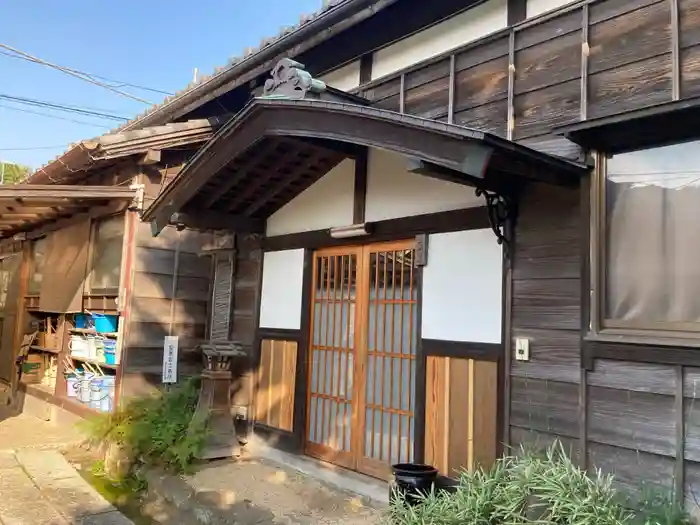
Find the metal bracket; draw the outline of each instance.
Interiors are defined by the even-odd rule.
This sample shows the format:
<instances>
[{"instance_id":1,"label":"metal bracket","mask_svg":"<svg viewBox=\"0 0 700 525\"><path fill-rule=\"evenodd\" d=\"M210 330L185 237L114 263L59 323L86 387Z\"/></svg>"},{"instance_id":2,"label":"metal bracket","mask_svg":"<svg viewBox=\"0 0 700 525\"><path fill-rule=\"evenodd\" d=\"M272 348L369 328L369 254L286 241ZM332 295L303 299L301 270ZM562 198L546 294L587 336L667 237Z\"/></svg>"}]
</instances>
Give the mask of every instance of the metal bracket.
<instances>
[{"instance_id":1,"label":"metal bracket","mask_svg":"<svg viewBox=\"0 0 700 525\"><path fill-rule=\"evenodd\" d=\"M512 195L498 193L480 188L476 188L475 192L477 196L484 196L486 203L490 226L497 238L497 243L503 246L505 259L510 260L512 253L512 233L518 211L517 206L517 201Z\"/></svg>"}]
</instances>

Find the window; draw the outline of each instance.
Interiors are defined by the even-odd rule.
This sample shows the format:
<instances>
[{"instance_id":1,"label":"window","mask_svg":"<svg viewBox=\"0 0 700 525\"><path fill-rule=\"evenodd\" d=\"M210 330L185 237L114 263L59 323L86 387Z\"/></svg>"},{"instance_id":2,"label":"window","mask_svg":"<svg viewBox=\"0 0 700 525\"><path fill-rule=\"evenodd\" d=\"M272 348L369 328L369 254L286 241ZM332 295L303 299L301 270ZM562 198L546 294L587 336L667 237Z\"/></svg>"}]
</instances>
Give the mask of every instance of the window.
<instances>
[{"instance_id":1,"label":"window","mask_svg":"<svg viewBox=\"0 0 700 525\"><path fill-rule=\"evenodd\" d=\"M620 329L689 332L700 331L700 142L691 142L615 155L601 162L600 188L603 197L599 212L601 242L596 243L601 249L598 284L602 292L597 306L603 329Z\"/></svg>"},{"instance_id":2,"label":"window","mask_svg":"<svg viewBox=\"0 0 700 525\"><path fill-rule=\"evenodd\" d=\"M124 230L124 216L116 216L95 223L92 262L92 272L90 282L90 293L112 294L117 293L119 288Z\"/></svg>"},{"instance_id":3,"label":"window","mask_svg":"<svg viewBox=\"0 0 700 525\"><path fill-rule=\"evenodd\" d=\"M40 294L41 290L43 269L45 260L48 241L46 237L37 240L32 244L28 287L27 291L27 295L36 296Z\"/></svg>"}]
</instances>

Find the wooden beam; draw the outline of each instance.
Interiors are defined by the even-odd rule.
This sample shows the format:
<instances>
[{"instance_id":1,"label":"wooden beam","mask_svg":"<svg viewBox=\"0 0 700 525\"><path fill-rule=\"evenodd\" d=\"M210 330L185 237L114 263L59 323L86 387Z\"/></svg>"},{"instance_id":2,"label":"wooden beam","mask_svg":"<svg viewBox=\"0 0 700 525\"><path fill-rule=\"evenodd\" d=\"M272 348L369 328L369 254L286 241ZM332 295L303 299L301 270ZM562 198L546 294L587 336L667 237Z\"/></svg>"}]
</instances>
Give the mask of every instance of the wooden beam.
<instances>
[{"instance_id":1,"label":"wooden beam","mask_svg":"<svg viewBox=\"0 0 700 525\"><path fill-rule=\"evenodd\" d=\"M514 100L515 96L514 92L515 86L515 32L511 29L509 36L508 73L507 113L507 121L506 138L509 140L513 140L513 136L515 125L515 119Z\"/></svg>"},{"instance_id":2,"label":"wooden beam","mask_svg":"<svg viewBox=\"0 0 700 525\"><path fill-rule=\"evenodd\" d=\"M442 179L461 184L473 185L473 179L484 180L493 150L492 148L478 144L474 144L469 148L469 152L463 160L459 171L441 166L437 164L410 157L407 159L408 166L407 170L411 172Z\"/></svg>"},{"instance_id":3,"label":"wooden beam","mask_svg":"<svg viewBox=\"0 0 700 525\"><path fill-rule=\"evenodd\" d=\"M361 85L367 84L372 81L373 58L374 54L371 52L363 54L360 58L360 76L359 80Z\"/></svg>"},{"instance_id":4,"label":"wooden beam","mask_svg":"<svg viewBox=\"0 0 700 525\"><path fill-rule=\"evenodd\" d=\"M676 101L680 99L681 95L681 91L680 86L681 82L680 43L679 0L670 0L671 19L672 73L672 100Z\"/></svg>"},{"instance_id":5,"label":"wooden beam","mask_svg":"<svg viewBox=\"0 0 700 525\"><path fill-rule=\"evenodd\" d=\"M269 186L264 194L258 198L245 210L244 214L248 216L252 216L273 199L279 195L286 188L297 180L296 178L287 178L283 177ZM321 161L313 155L303 162L297 169L300 172L305 172L311 169ZM331 165L326 172L329 171L338 164L337 160L331 163ZM335 159L339 158L337 155Z\"/></svg>"},{"instance_id":6,"label":"wooden beam","mask_svg":"<svg viewBox=\"0 0 700 525\"><path fill-rule=\"evenodd\" d=\"M214 195L205 202L204 207L209 208L215 204L218 200L233 188L247 176L251 165L249 161L249 163L232 172L227 181L216 191ZM256 161L263 158L269 153L278 147L279 142L275 140L268 140L265 145L261 147L254 157Z\"/></svg>"},{"instance_id":7,"label":"wooden beam","mask_svg":"<svg viewBox=\"0 0 700 525\"><path fill-rule=\"evenodd\" d=\"M0 186L0 200L33 199L47 198L52 200L58 199L133 199L137 192L128 188L113 186L87 186L65 185L35 185L19 184L21 185L4 186Z\"/></svg>"},{"instance_id":8,"label":"wooden beam","mask_svg":"<svg viewBox=\"0 0 700 525\"><path fill-rule=\"evenodd\" d=\"M507 24L511 26L525 20L527 16L526 9L527 0L507 0Z\"/></svg>"},{"instance_id":9,"label":"wooden beam","mask_svg":"<svg viewBox=\"0 0 700 525\"><path fill-rule=\"evenodd\" d=\"M353 216L353 224L360 224L365 222L366 208L366 202L368 178L368 148L364 148L361 155L355 157L354 176Z\"/></svg>"},{"instance_id":10,"label":"wooden beam","mask_svg":"<svg viewBox=\"0 0 700 525\"><path fill-rule=\"evenodd\" d=\"M161 150L150 149L143 153L137 161L138 165L148 166L157 164L161 162Z\"/></svg>"},{"instance_id":11,"label":"wooden beam","mask_svg":"<svg viewBox=\"0 0 700 525\"><path fill-rule=\"evenodd\" d=\"M678 365L675 367L676 375L676 381L674 410L675 416L676 444L674 472L674 494L676 502L682 506L685 493L685 423L683 381L684 377L683 366Z\"/></svg>"},{"instance_id":12,"label":"wooden beam","mask_svg":"<svg viewBox=\"0 0 700 525\"><path fill-rule=\"evenodd\" d=\"M227 205L230 212L243 203L254 195L256 191L270 181L274 173L280 173L287 162L299 156L300 150L294 150L284 154L276 159L274 167L264 170L266 175L256 177L247 184L241 191L236 193L235 197ZM256 157L257 162L253 162L247 168L251 170L255 170L258 164L266 158L262 156ZM281 173L282 178L285 178L285 174Z\"/></svg>"},{"instance_id":13,"label":"wooden beam","mask_svg":"<svg viewBox=\"0 0 700 525\"><path fill-rule=\"evenodd\" d=\"M188 210L186 209L181 212L174 213L170 219L170 224L179 225L198 230L224 230L239 233L264 233L265 221L241 215L234 215L212 211Z\"/></svg>"}]
</instances>

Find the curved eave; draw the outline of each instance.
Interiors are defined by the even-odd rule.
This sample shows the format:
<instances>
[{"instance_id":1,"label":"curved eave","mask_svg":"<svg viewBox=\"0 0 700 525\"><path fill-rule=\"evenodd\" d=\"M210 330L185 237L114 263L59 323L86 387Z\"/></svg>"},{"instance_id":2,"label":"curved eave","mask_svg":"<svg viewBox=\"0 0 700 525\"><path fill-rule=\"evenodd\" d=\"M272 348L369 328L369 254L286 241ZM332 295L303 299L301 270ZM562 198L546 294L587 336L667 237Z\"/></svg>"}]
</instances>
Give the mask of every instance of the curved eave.
<instances>
[{"instance_id":1,"label":"curved eave","mask_svg":"<svg viewBox=\"0 0 700 525\"><path fill-rule=\"evenodd\" d=\"M253 100L215 135L189 162L180 173L144 214L144 219L150 221L157 217L160 222L188 204L209 180L240 156L258 152L254 149L263 141L273 137L301 141L313 140L322 143L326 148L333 145L379 148L395 152L437 169L448 171L457 183L471 184L478 179L501 186L507 182L499 180L500 174L508 174L508 180L517 177L549 183L574 186L589 169L585 166L552 156L484 132L460 126L379 109L352 104L319 100L259 99Z\"/></svg>"}]
</instances>

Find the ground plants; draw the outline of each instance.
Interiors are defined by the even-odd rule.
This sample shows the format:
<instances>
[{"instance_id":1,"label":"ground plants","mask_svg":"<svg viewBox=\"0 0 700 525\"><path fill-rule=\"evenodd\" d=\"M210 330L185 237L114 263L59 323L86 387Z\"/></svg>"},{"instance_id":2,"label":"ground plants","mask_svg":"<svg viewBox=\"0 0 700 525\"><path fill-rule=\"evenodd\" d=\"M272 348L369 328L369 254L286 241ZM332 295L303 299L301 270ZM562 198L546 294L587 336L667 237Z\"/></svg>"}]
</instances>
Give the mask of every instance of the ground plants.
<instances>
[{"instance_id":1,"label":"ground plants","mask_svg":"<svg viewBox=\"0 0 700 525\"><path fill-rule=\"evenodd\" d=\"M560 443L556 443L541 453L522 450L520 454L501 458L488 470L477 469L471 472L463 472L456 487L449 492L435 491L423 496L419 504L411 506L401 498L394 498L387 519L393 525L625 525L687 525L687 514L670 499L644 498L637 510L630 510L618 491L614 488L613 477L597 471L584 471L573 462Z\"/></svg>"},{"instance_id":2,"label":"ground plants","mask_svg":"<svg viewBox=\"0 0 700 525\"><path fill-rule=\"evenodd\" d=\"M154 395L132 399L113 413L100 415L88 421L84 427L92 444L116 444L131 457L148 466L162 466L177 472L186 471L193 461L197 452L201 450L206 435L205 422L193 418L198 398L199 381L192 379Z\"/></svg>"}]
</instances>

